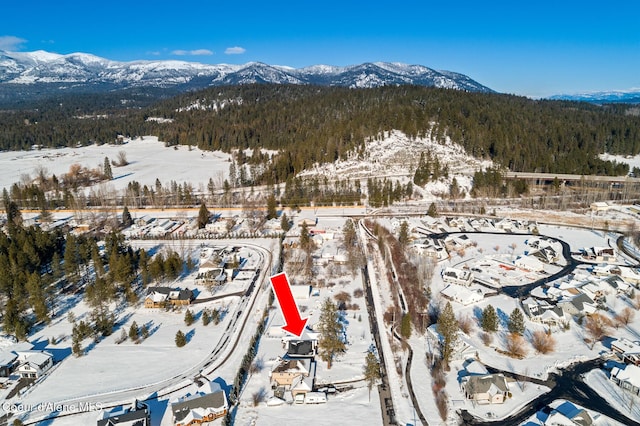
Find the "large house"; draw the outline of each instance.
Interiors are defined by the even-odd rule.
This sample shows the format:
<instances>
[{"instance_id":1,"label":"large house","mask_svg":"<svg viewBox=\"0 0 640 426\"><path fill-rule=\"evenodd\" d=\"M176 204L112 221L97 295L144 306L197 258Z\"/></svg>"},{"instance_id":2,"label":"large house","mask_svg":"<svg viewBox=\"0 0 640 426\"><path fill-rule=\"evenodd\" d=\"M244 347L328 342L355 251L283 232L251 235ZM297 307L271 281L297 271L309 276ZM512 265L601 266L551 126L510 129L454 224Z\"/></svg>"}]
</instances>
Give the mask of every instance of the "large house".
<instances>
[{"instance_id":1,"label":"large house","mask_svg":"<svg viewBox=\"0 0 640 426\"><path fill-rule=\"evenodd\" d=\"M533 256L520 256L514 262L515 266L525 271L532 272L544 272L544 264L537 257Z\"/></svg>"},{"instance_id":2,"label":"large house","mask_svg":"<svg viewBox=\"0 0 640 426\"><path fill-rule=\"evenodd\" d=\"M118 407L118 409L110 411L102 411L97 421L97 426L116 426L120 425L125 426L151 426L150 413L148 405L142 402L136 400L131 407Z\"/></svg>"},{"instance_id":3,"label":"large house","mask_svg":"<svg viewBox=\"0 0 640 426\"><path fill-rule=\"evenodd\" d=\"M632 364L636 366L640 366L640 343L633 342L625 338L621 338L616 340L611 343L611 349L616 355L622 359L622 361L628 364Z\"/></svg>"},{"instance_id":4,"label":"large house","mask_svg":"<svg viewBox=\"0 0 640 426\"><path fill-rule=\"evenodd\" d=\"M277 387L281 386L286 388L290 388L294 382L302 377L309 377L309 362L305 359L282 359L271 372L271 380L272 386Z\"/></svg>"},{"instance_id":5,"label":"large house","mask_svg":"<svg viewBox=\"0 0 640 426\"><path fill-rule=\"evenodd\" d=\"M188 426L197 425L209 422L221 417L225 416L228 410L228 404L225 392L220 387L217 383L212 382L208 385L208 389L200 391L194 395L171 404L172 413L175 426Z\"/></svg>"},{"instance_id":6,"label":"large house","mask_svg":"<svg viewBox=\"0 0 640 426\"><path fill-rule=\"evenodd\" d=\"M448 267L443 270L442 275L443 281L450 283L466 286L470 286L474 279L473 275L470 271L449 267Z\"/></svg>"},{"instance_id":7,"label":"large house","mask_svg":"<svg viewBox=\"0 0 640 426\"><path fill-rule=\"evenodd\" d=\"M462 286L450 284L444 289L439 293L444 297L450 300L461 304L466 306L471 304L476 303L484 299L484 295L480 289L470 289Z\"/></svg>"},{"instance_id":8,"label":"large house","mask_svg":"<svg viewBox=\"0 0 640 426\"><path fill-rule=\"evenodd\" d=\"M627 365L623 368L615 367L611 370L610 376L610 380L617 384L620 387L636 395L640 395L640 367L633 365Z\"/></svg>"},{"instance_id":9,"label":"large house","mask_svg":"<svg viewBox=\"0 0 640 426\"><path fill-rule=\"evenodd\" d=\"M188 289L184 289L165 287L148 287L147 294L144 303L145 308L161 308L167 306L167 305L182 306L191 304L195 297L192 291Z\"/></svg>"},{"instance_id":10,"label":"large house","mask_svg":"<svg viewBox=\"0 0 640 426\"><path fill-rule=\"evenodd\" d=\"M47 352L31 350L32 351L26 351L16 352L18 361L20 363L17 370L22 378L31 379L37 379L41 377L53 366L53 355Z\"/></svg>"},{"instance_id":11,"label":"large house","mask_svg":"<svg viewBox=\"0 0 640 426\"><path fill-rule=\"evenodd\" d=\"M467 376L462 379L461 385L466 398L472 400L478 404L499 404L505 401L509 392L508 382L503 374L487 374L489 375Z\"/></svg>"}]
</instances>

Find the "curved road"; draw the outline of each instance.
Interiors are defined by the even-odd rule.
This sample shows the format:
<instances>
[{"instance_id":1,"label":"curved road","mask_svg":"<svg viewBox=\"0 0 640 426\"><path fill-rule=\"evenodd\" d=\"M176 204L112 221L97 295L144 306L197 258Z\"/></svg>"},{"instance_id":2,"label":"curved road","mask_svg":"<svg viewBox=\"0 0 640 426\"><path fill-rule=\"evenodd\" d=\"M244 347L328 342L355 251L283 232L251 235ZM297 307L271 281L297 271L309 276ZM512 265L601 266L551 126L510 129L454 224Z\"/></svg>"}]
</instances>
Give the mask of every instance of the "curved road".
<instances>
[{"instance_id":1,"label":"curved road","mask_svg":"<svg viewBox=\"0 0 640 426\"><path fill-rule=\"evenodd\" d=\"M537 412L544 409L555 400L564 399L584 407L601 413L627 426L640 425L640 423L629 418L622 413L616 410L592 388L582 381L581 376L595 368L601 368L603 364L601 358L575 364L562 370L560 374L550 374L548 380L544 381L532 379L524 376L516 375L487 367L491 373L501 372L507 376L537 384L541 384L551 388L551 391L538 397L526 405L517 413L504 419L493 421L488 421L476 418L465 410L461 410L461 416L465 425L518 425L523 423Z\"/></svg>"}]
</instances>

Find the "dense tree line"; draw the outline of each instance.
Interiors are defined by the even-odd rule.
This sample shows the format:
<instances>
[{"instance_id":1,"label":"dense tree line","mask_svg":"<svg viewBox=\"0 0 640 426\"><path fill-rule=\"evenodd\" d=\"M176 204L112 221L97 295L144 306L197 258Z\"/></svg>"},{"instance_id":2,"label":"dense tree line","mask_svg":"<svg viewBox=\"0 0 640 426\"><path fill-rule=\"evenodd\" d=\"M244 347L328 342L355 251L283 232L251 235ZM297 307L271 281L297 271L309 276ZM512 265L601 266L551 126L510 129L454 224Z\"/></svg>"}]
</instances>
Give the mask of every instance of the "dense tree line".
<instances>
[{"instance_id":1,"label":"dense tree line","mask_svg":"<svg viewBox=\"0 0 640 426\"><path fill-rule=\"evenodd\" d=\"M625 105L599 106L577 102L533 100L510 95L484 94L411 86L352 89L333 87L270 85L248 85L216 88L181 95L147 108L137 109L108 109L98 114L98 108L50 104L45 108L0 112L0 149L29 149L33 146L74 146L81 144L115 142L118 134L129 135L156 134L169 145L184 144L211 150L224 150L265 148L281 152L273 158L261 153L248 161L241 157L239 164L254 161L264 165L259 176L251 176L256 183L284 182L289 177L317 163L332 162L339 158L345 158L351 149L360 150L367 139L378 138L393 129L401 130L411 137L430 135L444 144L449 138L463 146L469 154L482 158L490 158L512 171L588 174L617 174L623 168L596 158L602 152L633 154L640 152L640 117L628 113ZM203 104L226 101L224 108L210 109L183 108L196 102ZM173 119L171 123L160 123L146 119L155 116Z\"/></svg>"},{"instance_id":2,"label":"dense tree line","mask_svg":"<svg viewBox=\"0 0 640 426\"><path fill-rule=\"evenodd\" d=\"M361 201L362 193L359 180L352 181L339 179L329 182L328 178L320 179L316 177L306 179L295 177L290 177L286 180L284 193L281 199L282 206L299 206L310 205L312 202L316 205L352 205Z\"/></svg>"},{"instance_id":3,"label":"dense tree line","mask_svg":"<svg viewBox=\"0 0 640 426\"><path fill-rule=\"evenodd\" d=\"M413 191L413 186L411 182L407 182L407 184L403 186L398 180L394 182L385 178L381 180L374 178L369 178L367 181L369 200L369 205L373 207L385 207L393 204L394 202L403 200L411 196Z\"/></svg>"}]
</instances>

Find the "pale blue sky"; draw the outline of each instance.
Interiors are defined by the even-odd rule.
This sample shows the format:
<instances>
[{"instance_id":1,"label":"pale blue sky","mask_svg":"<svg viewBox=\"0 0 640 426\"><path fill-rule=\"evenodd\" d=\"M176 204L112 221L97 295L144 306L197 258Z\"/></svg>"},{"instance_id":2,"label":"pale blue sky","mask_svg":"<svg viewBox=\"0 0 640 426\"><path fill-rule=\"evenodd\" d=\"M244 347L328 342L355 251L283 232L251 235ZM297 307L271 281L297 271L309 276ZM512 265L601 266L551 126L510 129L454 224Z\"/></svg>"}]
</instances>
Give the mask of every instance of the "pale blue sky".
<instances>
[{"instance_id":1,"label":"pale blue sky","mask_svg":"<svg viewBox=\"0 0 640 426\"><path fill-rule=\"evenodd\" d=\"M474 2L462 0L456 2L432 1L385 2L373 1L252 1L233 2L184 0L180 2L115 0L109 2L33 1L7 0L0 9L0 49L19 51L45 50L59 53L86 52L114 60L159 59L176 59L209 63L243 63L254 61L299 67L317 64L348 65L376 61L401 62L460 72L498 91L536 97L552 94L640 88L640 1L614 1L605 2L544 0L535 2L498 1Z\"/></svg>"}]
</instances>

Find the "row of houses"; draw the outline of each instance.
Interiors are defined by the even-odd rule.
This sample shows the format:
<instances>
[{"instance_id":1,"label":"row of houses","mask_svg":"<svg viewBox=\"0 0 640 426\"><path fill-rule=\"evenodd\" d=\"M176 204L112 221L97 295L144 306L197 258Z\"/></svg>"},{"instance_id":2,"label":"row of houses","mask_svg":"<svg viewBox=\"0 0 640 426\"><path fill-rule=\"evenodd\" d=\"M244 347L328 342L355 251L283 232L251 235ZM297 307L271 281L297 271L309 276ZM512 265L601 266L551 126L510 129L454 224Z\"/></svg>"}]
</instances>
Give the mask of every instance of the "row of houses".
<instances>
[{"instance_id":1,"label":"row of houses","mask_svg":"<svg viewBox=\"0 0 640 426\"><path fill-rule=\"evenodd\" d=\"M229 409L226 393L217 382L213 381L204 384L193 393L177 399L170 402L167 408L171 413L171 418L173 426L189 426L205 424L225 416ZM151 412L149 406L145 403L137 400L130 406L121 406L109 411L101 411L97 420L97 426L151 426Z\"/></svg>"},{"instance_id":2,"label":"row of houses","mask_svg":"<svg viewBox=\"0 0 640 426\"><path fill-rule=\"evenodd\" d=\"M482 218L452 217L443 217L439 218L425 217L421 221L426 228L431 232L437 233L452 232L494 232L517 233L531 233L538 225L533 222L518 220L514 220L507 218L500 219Z\"/></svg>"},{"instance_id":3,"label":"row of houses","mask_svg":"<svg viewBox=\"0 0 640 426\"><path fill-rule=\"evenodd\" d=\"M522 306L524 311L532 321L551 326L557 326L568 321L573 316L578 316L590 315L600 308L608 295L629 294L635 287L618 275L600 275L586 274L578 269L576 272L564 280L549 287L539 288L532 291L531 296L521 301Z\"/></svg>"}]
</instances>

